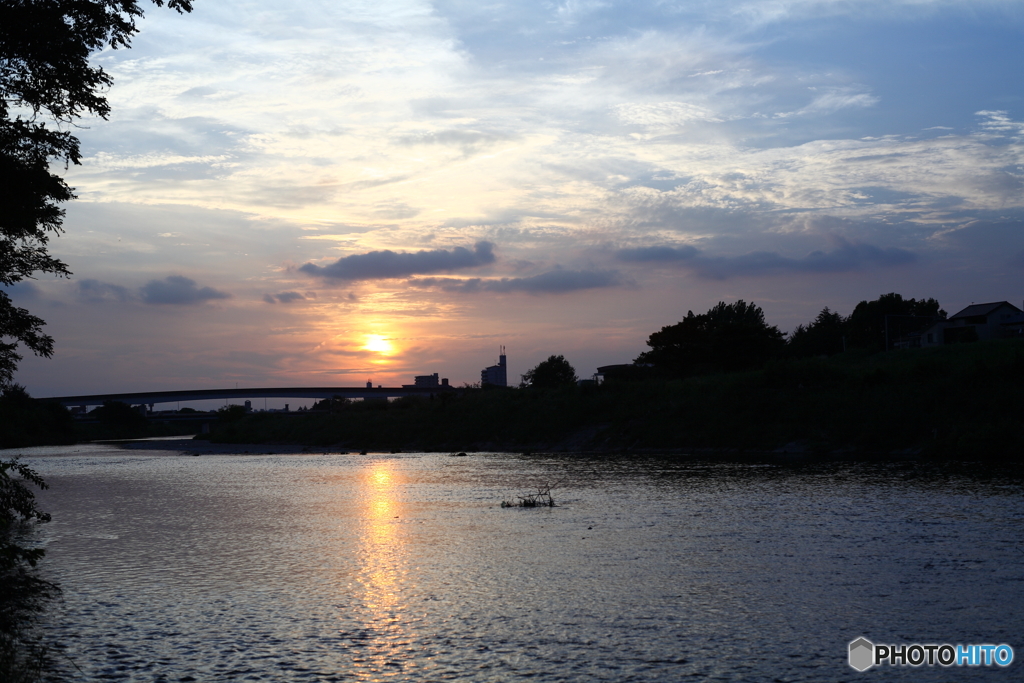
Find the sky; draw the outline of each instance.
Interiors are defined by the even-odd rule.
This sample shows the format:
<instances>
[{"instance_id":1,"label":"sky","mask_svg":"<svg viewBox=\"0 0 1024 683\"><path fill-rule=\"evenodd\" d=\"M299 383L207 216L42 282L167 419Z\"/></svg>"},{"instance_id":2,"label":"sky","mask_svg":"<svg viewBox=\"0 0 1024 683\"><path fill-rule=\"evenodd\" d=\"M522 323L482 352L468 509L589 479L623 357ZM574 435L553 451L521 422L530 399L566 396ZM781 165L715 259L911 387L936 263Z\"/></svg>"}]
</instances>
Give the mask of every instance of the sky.
<instances>
[{"instance_id":1,"label":"sky","mask_svg":"<svg viewBox=\"0 0 1024 683\"><path fill-rule=\"evenodd\" d=\"M50 247L74 272L70 279L41 278L9 289L14 302L46 320L57 347L50 360L27 355L15 378L35 396L173 389L411 383L413 375L438 373L455 385L476 382L505 345L511 381L552 354L563 354L584 378L602 365L632 361L653 332L723 301L754 301L783 332L810 321L824 306L847 315L858 302L896 291L907 297L935 297L950 314L975 301L1024 301L1024 2L991 0L555 1L376 0L369 2L198 0L188 16L151 6L130 50L107 50L94 57L113 77L110 119L80 121L83 161L66 173L79 198L66 206L65 232Z\"/></svg>"}]
</instances>

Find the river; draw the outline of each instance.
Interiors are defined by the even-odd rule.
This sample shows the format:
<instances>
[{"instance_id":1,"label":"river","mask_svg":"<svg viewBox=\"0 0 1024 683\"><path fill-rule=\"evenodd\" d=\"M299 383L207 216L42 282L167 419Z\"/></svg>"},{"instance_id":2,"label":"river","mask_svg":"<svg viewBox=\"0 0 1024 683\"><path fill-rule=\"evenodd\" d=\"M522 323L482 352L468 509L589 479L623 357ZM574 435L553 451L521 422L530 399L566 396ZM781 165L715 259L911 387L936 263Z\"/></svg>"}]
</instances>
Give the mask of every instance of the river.
<instances>
[{"instance_id":1,"label":"river","mask_svg":"<svg viewBox=\"0 0 1024 683\"><path fill-rule=\"evenodd\" d=\"M1019 680L1024 652L1024 488L1020 482L906 463L763 464L496 454L385 454L185 455L173 450L127 450L109 445L17 450L52 486L38 497L54 520L37 531L47 551L43 572L61 584L66 598L48 615L47 636L62 645L65 681L808 681L854 680L873 673L858 674L847 663L847 644L862 635L875 643L1010 644L1018 655L1009 667L883 667L888 680ZM555 508L501 508L500 502L552 484Z\"/></svg>"}]
</instances>

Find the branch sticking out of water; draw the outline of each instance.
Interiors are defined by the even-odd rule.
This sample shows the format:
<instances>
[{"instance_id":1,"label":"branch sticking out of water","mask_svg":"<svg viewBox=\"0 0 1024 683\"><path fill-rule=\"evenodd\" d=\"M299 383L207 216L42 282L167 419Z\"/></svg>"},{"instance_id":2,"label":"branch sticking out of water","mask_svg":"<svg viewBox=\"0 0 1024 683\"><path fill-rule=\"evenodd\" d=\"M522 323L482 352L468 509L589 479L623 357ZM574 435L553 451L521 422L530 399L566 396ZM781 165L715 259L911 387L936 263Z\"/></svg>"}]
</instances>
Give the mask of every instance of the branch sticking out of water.
<instances>
[{"instance_id":1,"label":"branch sticking out of water","mask_svg":"<svg viewBox=\"0 0 1024 683\"><path fill-rule=\"evenodd\" d=\"M504 500L500 503L502 508L513 507L522 507L526 508L543 507L555 507L556 505L552 497L550 492L554 487L552 484L544 487L538 487L537 493L529 493L516 497L517 503L510 500Z\"/></svg>"}]
</instances>

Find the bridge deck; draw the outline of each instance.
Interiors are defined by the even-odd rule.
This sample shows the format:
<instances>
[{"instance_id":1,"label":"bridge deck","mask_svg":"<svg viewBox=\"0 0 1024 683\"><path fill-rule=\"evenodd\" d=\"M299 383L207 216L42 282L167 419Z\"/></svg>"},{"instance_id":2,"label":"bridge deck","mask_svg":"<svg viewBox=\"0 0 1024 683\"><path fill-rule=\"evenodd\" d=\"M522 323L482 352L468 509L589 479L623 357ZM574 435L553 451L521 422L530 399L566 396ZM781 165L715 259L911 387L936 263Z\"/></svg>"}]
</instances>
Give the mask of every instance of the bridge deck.
<instances>
[{"instance_id":1,"label":"bridge deck","mask_svg":"<svg viewBox=\"0 0 1024 683\"><path fill-rule=\"evenodd\" d=\"M101 405L106 401L119 401L131 404L154 404L204 400L278 398L301 398L320 399L337 397L344 398L395 398L405 396L427 396L447 391L456 391L453 387L442 386L438 387L311 387L212 389L148 392L131 392L108 394L50 397L42 400L55 401L67 406L82 406Z\"/></svg>"}]
</instances>

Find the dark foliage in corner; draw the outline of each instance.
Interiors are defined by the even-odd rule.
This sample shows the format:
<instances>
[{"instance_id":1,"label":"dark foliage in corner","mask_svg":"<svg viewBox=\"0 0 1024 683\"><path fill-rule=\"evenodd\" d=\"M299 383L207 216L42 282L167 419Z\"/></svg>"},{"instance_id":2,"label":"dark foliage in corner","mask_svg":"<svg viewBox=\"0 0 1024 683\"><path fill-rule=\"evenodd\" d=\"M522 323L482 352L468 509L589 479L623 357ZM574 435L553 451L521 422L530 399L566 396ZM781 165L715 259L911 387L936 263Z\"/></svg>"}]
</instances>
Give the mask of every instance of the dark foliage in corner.
<instances>
[{"instance_id":1,"label":"dark foliage in corner","mask_svg":"<svg viewBox=\"0 0 1024 683\"><path fill-rule=\"evenodd\" d=\"M144 14L137 0L6 0L0 4L0 208L0 285L12 285L39 273L68 277L68 266L48 253L48 238L62 231L64 211L59 205L76 197L62 177L50 171L53 165L80 164L79 140L65 128L84 115L108 116L111 108L104 94L113 81L103 68L90 63L89 56L102 49L128 47L137 30L135 21ZM48 357L53 353L53 339L41 331L45 321L14 305L6 292L0 291L0 387L10 383L21 357L16 350L20 343L37 355ZM168 0L167 5L180 12L191 11L191 0ZM152 0L161 7L165 0Z\"/></svg>"},{"instance_id":2,"label":"dark foliage in corner","mask_svg":"<svg viewBox=\"0 0 1024 683\"><path fill-rule=\"evenodd\" d=\"M0 680L14 682L39 680L48 663L45 649L28 634L33 615L41 612L49 601L59 596L60 590L56 585L39 579L30 570L44 554L43 549L26 547L16 535L32 523L50 521L50 515L37 509L32 487L47 488L43 479L32 469L14 459L0 461Z\"/></svg>"},{"instance_id":3,"label":"dark foliage in corner","mask_svg":"<svg viewBox=\"0 0 1024 683\"><path fill-rule=\"evenodd\" d=\"M737 371L760 367L770 359L778 355L784 346L784 336L777 327L766 324L762 308L739 300L731 305L721 302L706 313L695 315L691 310L683 320L650 335L647 343L652 349L641 354L634 362L639 365L650 364L664 376L681 377L717 371Z\"/></svg>"},{"instance_id":4,"label":"dark foliage in corner","mask_svg":"<svg viewBox=\"0 0 1024 683\"><path fill-rule=\"evenodd\" d=\"M33 522L50 522L50 515L39 510L36 506L34 494L25 482L43 489L48 488L44 480L33 470L16 459L0 461L0 571L6 571L25 564L34 566L44 553L42 549L27 549L13 542L12 535L18 525Z\"/></svg>"},{"instance_id":5,"label":"dark foliage in corner","mask_svg":"<svg viewBox=\"0 0 1024 683\"><path fill-rule=\"evenodd\" d=\"M561 355L552 355L522 376L522 384L526 387L541 389L550 389L567 386L575 385L578 379L574 367Z\"/></svg>"}]
</instances>

